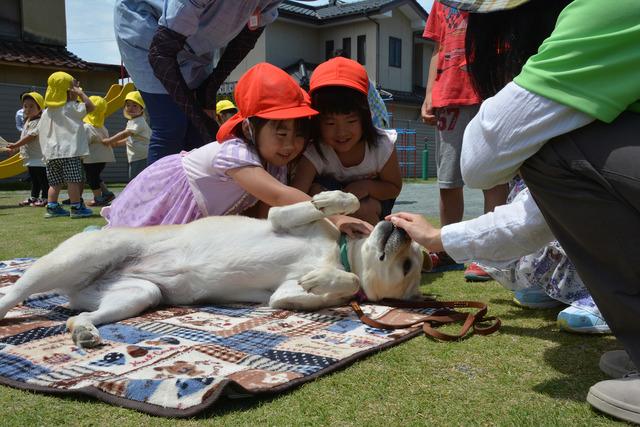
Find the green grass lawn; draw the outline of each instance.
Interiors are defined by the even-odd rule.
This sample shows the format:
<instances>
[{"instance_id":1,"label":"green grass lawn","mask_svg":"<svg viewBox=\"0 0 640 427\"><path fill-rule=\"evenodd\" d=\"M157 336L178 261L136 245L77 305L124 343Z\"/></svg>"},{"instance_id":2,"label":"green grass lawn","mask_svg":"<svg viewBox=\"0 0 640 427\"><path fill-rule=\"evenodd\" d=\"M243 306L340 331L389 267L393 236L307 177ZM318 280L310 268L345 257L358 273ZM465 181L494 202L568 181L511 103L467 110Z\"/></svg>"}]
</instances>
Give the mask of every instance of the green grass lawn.
<instances>
[{"instance_id":1,"label":"green grass lawn","mask_svg":"<svg viewBox=\"0 0 640 427\"><path fill-rule=\"evenodd\" d=\"M585 399L589 386L605 378L597 366L600 353L621 347L612 337L586 336L560 332L555 323L557 310L523 310L511 303L511 294L495 282L477 284L465 283L461 272L423 275L423 291L443 299L469 299L487 301L491 313L500 316L503 322L501 331L489 337L476 336L461 342L443 343L420 337L357 362L351 366L275 397L235 400L220 400L216 407L193 419L177 420L155 418L130 410L115 407L85 397L51 396L0 386L0 424L4 426L59 425L167 425L252 425L358 425L387 426L408 425L461 426L474 425L527 426L550 425L613 425L616 421L591 410ZM44 208L18 208L16 203L26 197L27 191L0 191L1 259L42 256L63 240L91 224L101 225L105 222L99 217L72 220L68 218L43 219Z\"/></svg>"}]
</instances>

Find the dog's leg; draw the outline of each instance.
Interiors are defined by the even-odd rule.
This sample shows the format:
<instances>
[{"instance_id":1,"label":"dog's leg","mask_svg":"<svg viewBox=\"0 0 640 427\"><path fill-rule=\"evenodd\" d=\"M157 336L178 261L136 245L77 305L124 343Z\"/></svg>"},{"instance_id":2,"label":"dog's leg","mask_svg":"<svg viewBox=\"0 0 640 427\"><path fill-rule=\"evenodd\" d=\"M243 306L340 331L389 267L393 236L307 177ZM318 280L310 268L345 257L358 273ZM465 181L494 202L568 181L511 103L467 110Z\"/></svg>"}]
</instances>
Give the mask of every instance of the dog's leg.
<instances>
[{"instance_id":1,"label":"dog's leg","mask_svg":"<svg viewBox=\"0 0 640 427\"><path fill-rule=\"evenodd\" d=\"M0 319L5 317L9 310L33 294L59 289L63 293L72 292L101 275L104 271L117 266L129 257L135 256L137 250L133 240L126 232L111 230L88 233L80 233L63 242L49 254L42 257L34 263L0 300Z\"/></svg>"},{"instance_id":2,"label":"dog's leg","mask_svg":"<svg viewBox=\"0 0 640 427\"><path fill-rule=\"evenodd\" d=\"M322 294L316 294L305 291L299 284L297 280L288 280L278 287L269 300L269 306L273 308L292 310L302 310L311 311L333 306L343 305L348 302L351 297L357 290L357 289L351 293L347 292L342 293L338 292L334 293L330 292Z\"/></svg>"},{"instance_id":3,"label":"dog's leg","mask_svg":"<svg viewBox=\"0 0 640 427\"><path fill-rule=\"evenodd\" d=\"M353 213L359 209L359 200L352 194L339 191L328 191L314 195L311 201L297 203L292 205L278 207L274 207L269 210L268 219L272 224L275 230L284 231L303 225L311 223L332 215Z\"/></svg>"},{"instance_id":4,"label":"dog's leg","mask_svg":"<svg viewBox=\"0 0 640 427\"><path fill-rule=\"evenodd\" d=\"M76 345L87 348L97 346L100 342L99 332L95 325L110 323L138 315L146 309L158 305L161 300L161 291L153 282L136 278L123 278L111 283L100 284L98 289L90 287L74 296L74 305L89 306L92 302L83 303L82 299L93 298L98 294L99 302L97 310L90 312L84 312L67 320L67 327L72 334L72 339Z\"/></svg>"}]
</instances>

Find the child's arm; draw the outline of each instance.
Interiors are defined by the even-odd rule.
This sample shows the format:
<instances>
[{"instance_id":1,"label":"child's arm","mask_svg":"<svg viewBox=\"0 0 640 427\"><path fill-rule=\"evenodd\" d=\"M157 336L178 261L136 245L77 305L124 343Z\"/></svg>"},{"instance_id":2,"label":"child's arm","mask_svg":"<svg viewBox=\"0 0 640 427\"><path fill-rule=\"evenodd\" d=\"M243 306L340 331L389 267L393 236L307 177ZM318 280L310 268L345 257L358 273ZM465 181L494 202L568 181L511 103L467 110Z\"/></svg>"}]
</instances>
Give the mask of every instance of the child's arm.
<instances>
[{"instance_id":1,"label":"child's arm","mask_svg":"<svg viewBox=\"0 0 640 427\"><path fill-rule=\"evenodd\" d=\"M402 186L402 178L396 152L395 147L388 160L381 171L377 179L355 181L345 186L344 191L352 193L361 200L366 197L370 197L382 201L396 198L400 193Z\"/></svg>"},{"instance_id":2,"label":"child's arm","mask_svg":"<svg viewBox=\"0 0 640 427\"><path fill-rule=\"evenodd\" d=\"M110 137L103 139L103 144L108 145L116 146L123 145L126 143L126 139L130 136L132 135L132 131L127 129L124 130L119 132Z\"/></svg>"},{"instance_id":3,"label":"child's arm","mask_svg":"<svg viewBox=\"0 0 640 427\"><path fill-rule=\"evenodd\" d=\"M291 186L300 190L303 192L308 194L313 182L317 172L311 161L306 158L307 157L302 156L299 161L295 171L295 175L291 183Z\"/></svg>"},{"instance_id":4,"label":"child's arm","mask_svg":"<svg viewBox=\"0 0 640 427\"><path fill-rule=\"evenodd\" d=\"M95 110L95 106L91 100L89 98L83 91L79 86L74 86L71 90L72 93L81 98L86 107L86 113L90 113Z\"/></svg>"},{"instance_id":5,"label":"child's arm","mask_svg":"<svg viewBox=\"0 0 640 427\"><path fill-rule=\"evenodd\" d=\"M227 174L239 184L243 189L257 198L269 206L282 206L310 200L312 198L298 189L286 185L280 182L261 167L255 166L247 166L229 170ZM372 226L362 220L342 215L336 215L329 218L336 226L341 231L353 237L360 235L368 235L372 229Z\"/></svg>"},{"instance_id":6,"label":"child's arm","mask_svg":"<svg viewBox=\"0 0 640 427\"><path fill-rule=\"evenodd\" d=\"M7 148L13 151L14 150L29 143L38 137L38 135L26 135L15 143L7 144Z\"/></svg>"}]
</instances>

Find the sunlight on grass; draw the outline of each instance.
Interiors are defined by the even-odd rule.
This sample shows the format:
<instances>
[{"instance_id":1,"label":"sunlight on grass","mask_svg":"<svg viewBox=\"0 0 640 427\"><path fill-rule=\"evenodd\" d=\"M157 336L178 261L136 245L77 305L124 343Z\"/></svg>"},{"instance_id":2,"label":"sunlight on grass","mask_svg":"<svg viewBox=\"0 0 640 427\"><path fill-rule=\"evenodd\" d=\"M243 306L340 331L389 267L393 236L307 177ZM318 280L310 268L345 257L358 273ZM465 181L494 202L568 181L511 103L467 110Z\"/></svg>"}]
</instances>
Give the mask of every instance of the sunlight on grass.
<instances>
[{"instance_id":1,"label":"sunlight on grass","mask_svg":"<svg viewBox=\"0 0 640 427\"><path fill-rule=\"evenodd\" d=\"M585 399L589 387L605 377L596 366L602 352L620 347L613 337L577 335L559 332L554 320L558 310L523 310L511 303L512 294L494 282L482 283L466 283L461 272L424 275L422 290L442 300L464 299L485 301L490 305L489 314L501 316L503 326L500 332L488 337L475 336L461 342L443 343L420 337L357 362L351 366L280 395L236 400L221 399L216 406L199 417L189 420L160 419L102 403L86 397L50 396L0 386L0 417L3 426L50 425L115 425L119 426L230 425L360 425L387 426L410 425L497 425L501 426L578 425L602 426L617 424L612 420L591 410ZM44 220L44 208L18 208L16 204L26 196L27 191L0 191L1 259L42 256L66 238L81 231L88 225L103 225L104 221L98 216L86 219L55 218Z\"/></svg>"}]
</instances>

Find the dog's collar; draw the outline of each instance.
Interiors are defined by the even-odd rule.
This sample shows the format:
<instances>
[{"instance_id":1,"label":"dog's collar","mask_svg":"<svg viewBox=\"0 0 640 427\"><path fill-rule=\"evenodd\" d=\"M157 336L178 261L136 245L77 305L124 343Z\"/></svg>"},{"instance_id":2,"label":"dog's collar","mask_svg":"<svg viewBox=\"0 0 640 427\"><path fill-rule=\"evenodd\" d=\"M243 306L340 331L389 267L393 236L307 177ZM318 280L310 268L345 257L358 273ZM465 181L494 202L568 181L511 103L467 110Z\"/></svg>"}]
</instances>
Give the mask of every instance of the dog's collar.
<instances>
[{"instance_id":1,"label":"dog's collar","mask_svg":"<svg viewBox=\"0 0 640 427\"><path fill-rule=\"evenodd\" d=\"M341 233L339 241L340 255L341 262L346 272L351 272L351 267L348 259L347 236L345 233Z\"/></svg>"},{"instance_id":2,"label":"dog's collar","mask_svg":"<svg viewBox=\"0 0 640 427\"><path fill-rule=\"evenodd\" d=\"M339 241L340 255L341 262L346 272L351 272L351 267L348 259L347 244L347 236L345 233L341 233ZM367 301L367 296L361 286L358 291L354 296L355 300L359 302L363 302Z\"/></svg>"}]
</instances>

